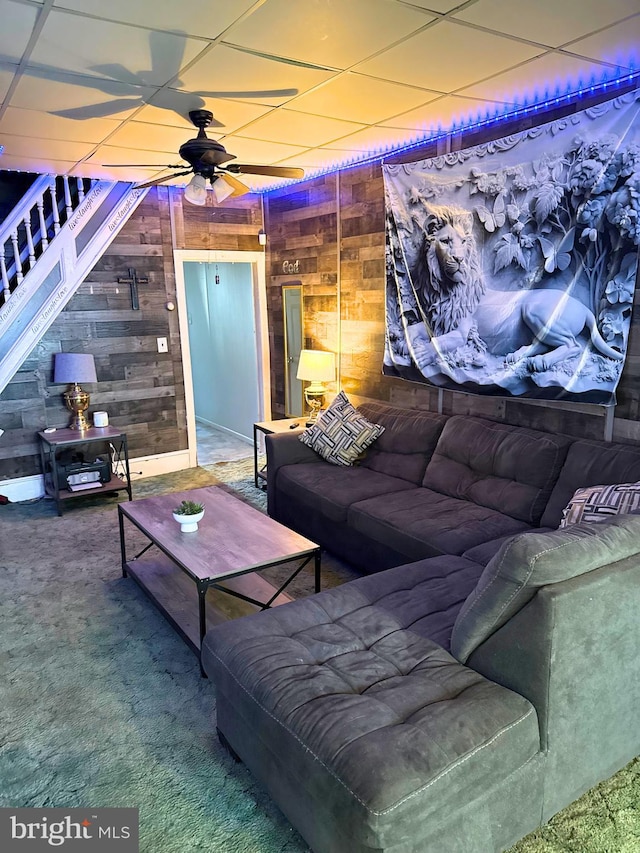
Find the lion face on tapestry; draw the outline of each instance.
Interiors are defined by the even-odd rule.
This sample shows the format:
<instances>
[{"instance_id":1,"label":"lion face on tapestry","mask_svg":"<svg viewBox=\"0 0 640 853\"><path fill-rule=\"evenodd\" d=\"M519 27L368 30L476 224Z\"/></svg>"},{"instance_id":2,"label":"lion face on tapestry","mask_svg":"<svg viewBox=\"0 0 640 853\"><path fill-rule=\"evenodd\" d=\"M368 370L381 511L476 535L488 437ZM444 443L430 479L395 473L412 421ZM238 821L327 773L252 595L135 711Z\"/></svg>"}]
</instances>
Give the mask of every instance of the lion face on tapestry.
<instances>
[{"instance_id":1,"label":"lion face on tapestry","mask_svg":"<svg viewBox=\"0 0 640 853\"><path fill-rule=\"evenodd\" d=\"M473 312L485 290L472 228L473 222L472 213L449 206L429 206L423 227L424 237L414 272L417 295L428 325L433 335L437 336L454 330L461 320Z\"/></svg>"}]
</instances>

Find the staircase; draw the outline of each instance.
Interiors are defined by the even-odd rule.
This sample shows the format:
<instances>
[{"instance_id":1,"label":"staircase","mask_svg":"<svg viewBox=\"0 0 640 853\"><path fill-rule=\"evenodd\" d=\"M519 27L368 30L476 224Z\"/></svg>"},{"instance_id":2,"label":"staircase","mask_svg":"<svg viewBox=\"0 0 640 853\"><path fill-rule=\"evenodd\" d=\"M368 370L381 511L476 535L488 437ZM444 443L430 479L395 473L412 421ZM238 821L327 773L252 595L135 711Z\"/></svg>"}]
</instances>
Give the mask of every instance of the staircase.
<instances>
[{"instance_id":1,"label":"staircase","mask_svg":"<svg viewBox=\"0 0 640 853\"><path fill-rule=\"evenodd\" d=\"M0 296L0 389L1 393L145 196L148 189L133 189L130 183L103 181L90 182L81 178L40 176L0 227L0 273L2 288Z\"/></svg>"}]
</instances>

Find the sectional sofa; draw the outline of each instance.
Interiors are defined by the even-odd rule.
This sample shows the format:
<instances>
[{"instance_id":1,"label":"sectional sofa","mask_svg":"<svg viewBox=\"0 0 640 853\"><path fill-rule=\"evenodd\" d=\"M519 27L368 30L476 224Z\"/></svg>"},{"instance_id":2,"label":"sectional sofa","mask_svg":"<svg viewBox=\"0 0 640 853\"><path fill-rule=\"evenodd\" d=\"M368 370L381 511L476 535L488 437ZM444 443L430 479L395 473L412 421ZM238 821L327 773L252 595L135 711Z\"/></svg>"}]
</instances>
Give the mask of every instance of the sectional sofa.
<instances>
[{"instance_id":1,"label":"sectional sofa","mask_svg":"<svg viewBox=\"0 0 640 853\"><path fill-rule=\"evenodd\" d=\"M504 850L640 753L640 515L625 514L559 528L564 509L578 487L640 481L640 447L579 440L465 416L450 417L370 403L359 411L386 429L358 466L341 467L323 462L292 433L267 437L268 509L271 514L368 572L368 576L296 602L212 628L203 641L203 666L216 683L218 731L225 742L245 762L316 853L387 851L391 853L493 853Z\"/></svg>"}]
</instances>

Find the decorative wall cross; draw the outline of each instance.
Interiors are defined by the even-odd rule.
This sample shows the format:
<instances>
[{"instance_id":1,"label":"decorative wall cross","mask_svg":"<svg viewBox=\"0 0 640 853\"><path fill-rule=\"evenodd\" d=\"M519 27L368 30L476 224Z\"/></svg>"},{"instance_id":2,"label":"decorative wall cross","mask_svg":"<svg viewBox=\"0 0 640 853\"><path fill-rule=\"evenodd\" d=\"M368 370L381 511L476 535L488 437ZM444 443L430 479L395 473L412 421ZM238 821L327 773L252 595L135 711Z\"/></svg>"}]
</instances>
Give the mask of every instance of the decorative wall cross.
<instances>
[{"instance_id":1,"label":"decorative wall cross","mask_svg":"<svg viewBox=\"0 0 640 853\"><path fill-rule=\"evenodd\" d=\"M128 268L128 278L117 278L118 283L126 283L130 285L131 299L131 306L133 310L139 310L138 284L145 284L149 282L148 278L144 278L138 277L135 268Z\"/></svg>"}]
</instances>

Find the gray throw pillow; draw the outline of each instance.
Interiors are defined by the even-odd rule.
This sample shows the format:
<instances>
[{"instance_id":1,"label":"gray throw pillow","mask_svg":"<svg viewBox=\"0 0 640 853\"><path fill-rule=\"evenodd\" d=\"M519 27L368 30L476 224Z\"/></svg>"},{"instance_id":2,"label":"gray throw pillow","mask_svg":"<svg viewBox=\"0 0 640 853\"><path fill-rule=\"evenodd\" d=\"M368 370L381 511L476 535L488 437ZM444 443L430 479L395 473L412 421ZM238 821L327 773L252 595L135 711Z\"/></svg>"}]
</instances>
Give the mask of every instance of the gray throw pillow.
<instances>
[{"instance_id":1,"label":"gray throw pillow","mask_svg":"<svg viewBox=\"0 0 640 853\"><path fill-rule=\"evenodd\" d=\"M548 532L530 532L519 534L506 542L485 568L475 588L465 601L454 623L451 641L451 651L460 662L465 663L473 651L533 598L538 588L575 577L639 553L640 549L640 515L618 515L597 524L583 523Z\"/></svg>"},{"instance_id":2,"label":"gray throw pillow","mask_svg":"<svg viewBox=\"0 0 640 853\"><path fill-rule=\"evenodd\" d=\"M383 433L385 428L381 425L372 423L355 409L342 390L332 402L326 411L321 414L316 422L301 434L300 441L310 447L327 461L335 465L352 466L370 445Z\"/></svg>"},{"instance_id":3,"label":"gray throw pillow","mask_svg":"<svg viewBox=\"0 0 640 853\"><path fill-rule=\"evenodd\" d=\"M610 516L634 512L640 508L640 482L632 483L608 485L597 485L578 489L573 495L569 503L563 511L560 528L583 521L598 522Z\"/></svg>"}]
</instances>

